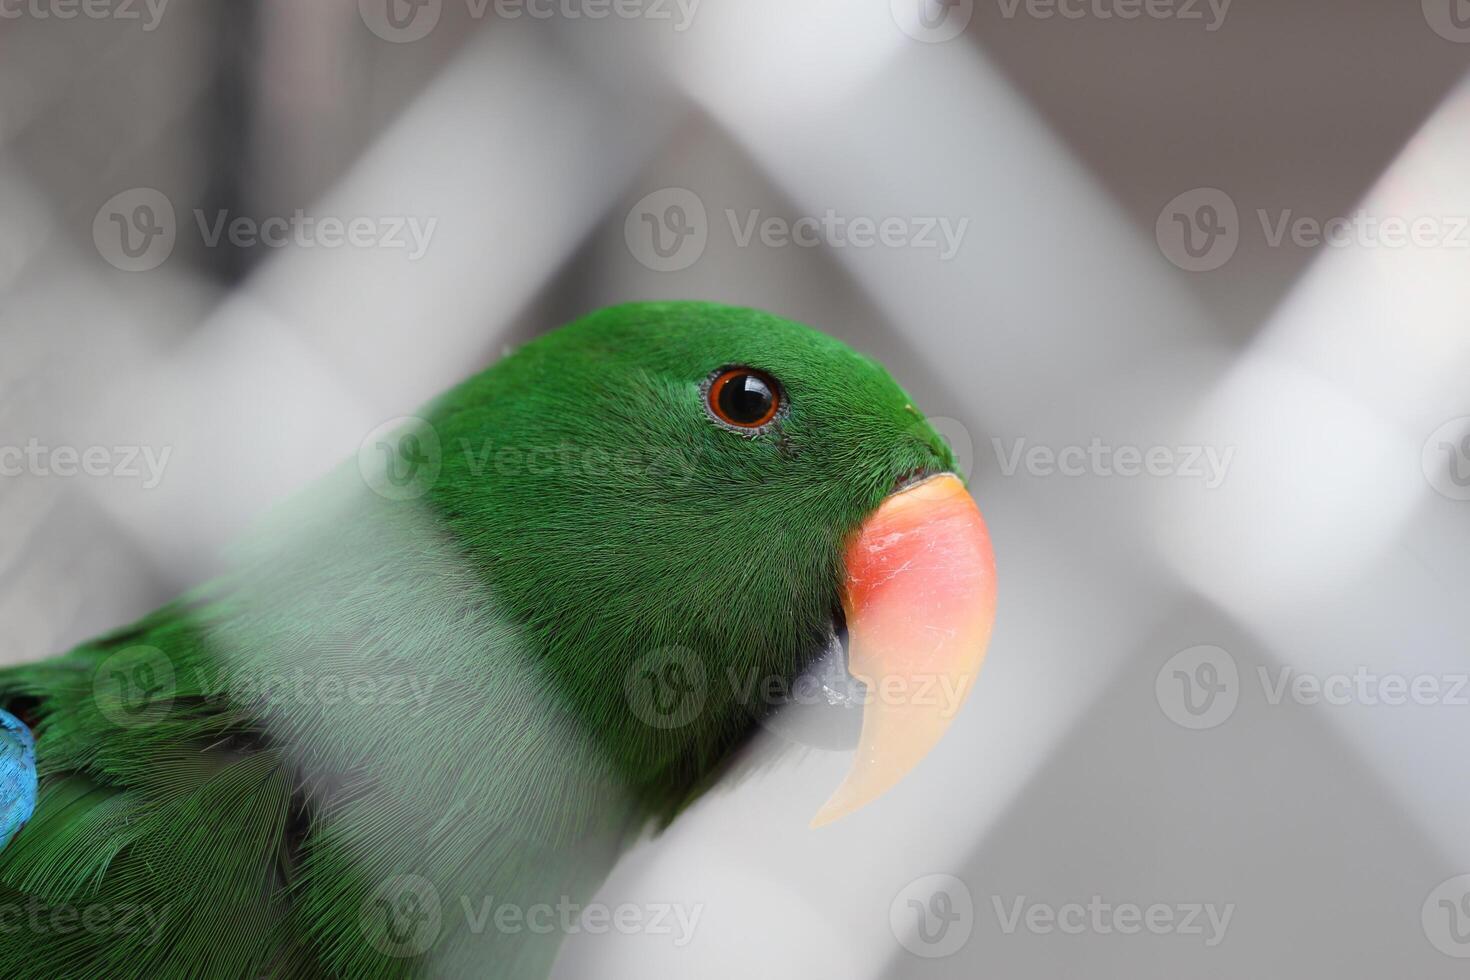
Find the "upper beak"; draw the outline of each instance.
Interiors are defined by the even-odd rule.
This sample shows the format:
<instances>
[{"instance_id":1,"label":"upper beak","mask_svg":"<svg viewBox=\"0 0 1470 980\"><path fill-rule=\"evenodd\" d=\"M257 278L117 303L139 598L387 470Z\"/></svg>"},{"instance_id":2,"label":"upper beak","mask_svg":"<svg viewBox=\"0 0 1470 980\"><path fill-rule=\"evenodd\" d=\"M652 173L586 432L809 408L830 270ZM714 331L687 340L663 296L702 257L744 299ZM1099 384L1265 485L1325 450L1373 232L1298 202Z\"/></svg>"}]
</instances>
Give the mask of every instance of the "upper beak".
<instances>
[{"instance_id":1,"label":"upper beak","mask_svg":"<svg viewBox=\"0 0 1470 980\"><path fill-rule=\"evenodd\" d=\"M813 827L825 825L867 804L891 788L937 744L970 691L983 661L995 614L996 578L990 538L978 507L955 475L946 472L891 494L861 525L845 550L846 580L841 595L849 633L849 671L868 688L861 735L851 772L813 820Z\"/></svg>"}]
</instances>

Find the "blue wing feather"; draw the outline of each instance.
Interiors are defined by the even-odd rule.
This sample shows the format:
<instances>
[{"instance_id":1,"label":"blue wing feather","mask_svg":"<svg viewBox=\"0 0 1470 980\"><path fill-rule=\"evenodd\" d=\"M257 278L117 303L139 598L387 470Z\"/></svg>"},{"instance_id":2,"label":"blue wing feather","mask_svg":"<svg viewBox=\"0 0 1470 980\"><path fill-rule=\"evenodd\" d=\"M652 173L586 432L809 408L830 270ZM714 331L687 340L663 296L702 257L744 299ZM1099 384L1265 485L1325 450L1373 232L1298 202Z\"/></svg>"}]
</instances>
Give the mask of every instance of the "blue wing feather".
<instances>
[{"instance_id":1,"label":"blue wing feather","mask_svg":"<svg viewBox=\"0 0 1470 980\"><path fill-rule=\"evenodd\" d=\"M37 794L37 777L34 740L28 728L15 717L0 709L0 849L5 846L33 815Z\"/></svg>"}]
</instances>

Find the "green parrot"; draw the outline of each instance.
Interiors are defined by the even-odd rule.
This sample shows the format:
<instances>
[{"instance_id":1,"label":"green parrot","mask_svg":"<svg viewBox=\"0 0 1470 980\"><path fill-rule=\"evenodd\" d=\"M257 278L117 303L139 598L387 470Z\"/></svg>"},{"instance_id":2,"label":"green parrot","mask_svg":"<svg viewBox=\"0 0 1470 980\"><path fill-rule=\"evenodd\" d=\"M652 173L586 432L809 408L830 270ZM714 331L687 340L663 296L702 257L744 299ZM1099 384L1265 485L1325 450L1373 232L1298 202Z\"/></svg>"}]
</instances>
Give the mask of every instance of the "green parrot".
<instances>
[{"instance_id":1,"label":"green parrot","mask_svg":"<svg viewBox=\"0 0 1470 980\"><path fill-rule=\"evenodd\" d=\"M0 853L0 977L546 977L567 929L486 920L481 897L521 909L586 909L620 853L643 833L661 828L719 780L772 707L749 678L792 681L847 631L846 666L866 694L853 771L813 822L819 827L884 793L936 743L979 671L995 611L994 567L987 531L946 443L879 363L812 329L760 311L692 301L609 307L541 337L366 440L359 455L269 514L234 546L225 572L134 623L50 660L0 669L0 704L34 733L39 792L30 821Z\"/></svg>"}]
</instances>

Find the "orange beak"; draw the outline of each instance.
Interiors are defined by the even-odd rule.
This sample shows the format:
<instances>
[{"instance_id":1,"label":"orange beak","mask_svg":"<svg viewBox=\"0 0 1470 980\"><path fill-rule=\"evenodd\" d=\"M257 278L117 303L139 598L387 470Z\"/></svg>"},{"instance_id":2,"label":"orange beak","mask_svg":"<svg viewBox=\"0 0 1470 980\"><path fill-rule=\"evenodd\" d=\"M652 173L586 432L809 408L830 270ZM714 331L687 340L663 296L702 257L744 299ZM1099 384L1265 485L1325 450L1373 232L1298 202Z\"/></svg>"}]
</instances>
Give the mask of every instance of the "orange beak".
<instances>
[{"instance_id":1,"label":"orange beak","mask_svg":"<svg viewBox=\"0 0 1470 980\"><path fill-rule=\"evenodd\" d=\"M812 827L823 826L871 802L899 782L939 741L975 683L990 638L996 607L996 574L989 535L977 505L954 474L944 473L903 489L888 497L858 530L844 553L847 577L842 596L849 637L849 672L867 687L860 741L850 773L813 820Z\"/></svg>"}]
</instances>

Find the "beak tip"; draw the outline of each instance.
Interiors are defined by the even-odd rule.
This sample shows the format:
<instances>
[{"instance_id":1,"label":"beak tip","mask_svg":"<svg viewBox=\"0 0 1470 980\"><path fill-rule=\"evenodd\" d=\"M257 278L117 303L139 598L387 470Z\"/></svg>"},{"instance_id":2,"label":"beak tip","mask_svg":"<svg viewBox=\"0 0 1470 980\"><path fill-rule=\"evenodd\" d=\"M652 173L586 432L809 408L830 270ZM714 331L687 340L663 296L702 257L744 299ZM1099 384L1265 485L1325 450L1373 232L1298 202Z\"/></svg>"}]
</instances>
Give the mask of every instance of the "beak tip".
<instances>
[{"instance_id":1,"label":"beak tip","mask_svg":"<svg viewBox=\"0 0 1470 980\"><path fill-rule=\"evenodd\" d=\"M809 829L821 829L834 823L858 808L845 801L837 798L843 794L839 792L825 803L812 819L809 825Z\"/></svg>"}]
</instances>

